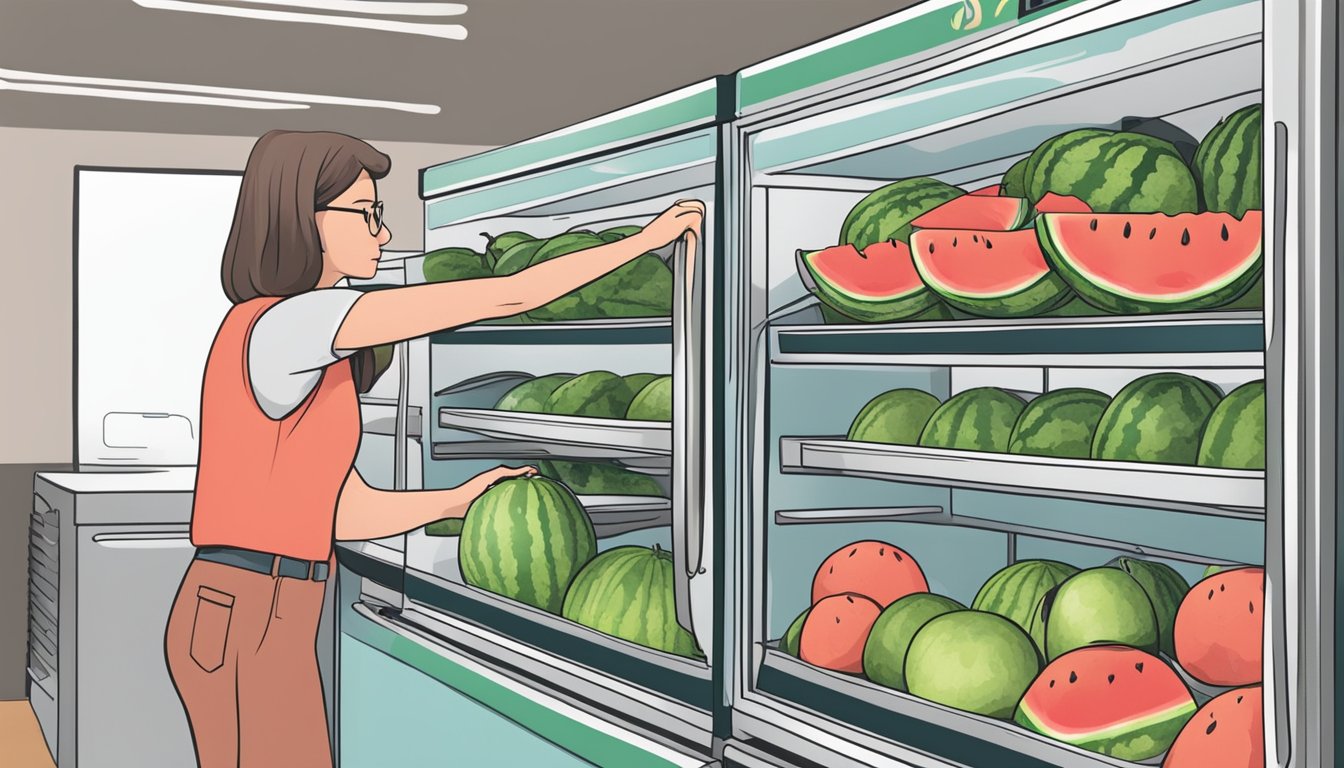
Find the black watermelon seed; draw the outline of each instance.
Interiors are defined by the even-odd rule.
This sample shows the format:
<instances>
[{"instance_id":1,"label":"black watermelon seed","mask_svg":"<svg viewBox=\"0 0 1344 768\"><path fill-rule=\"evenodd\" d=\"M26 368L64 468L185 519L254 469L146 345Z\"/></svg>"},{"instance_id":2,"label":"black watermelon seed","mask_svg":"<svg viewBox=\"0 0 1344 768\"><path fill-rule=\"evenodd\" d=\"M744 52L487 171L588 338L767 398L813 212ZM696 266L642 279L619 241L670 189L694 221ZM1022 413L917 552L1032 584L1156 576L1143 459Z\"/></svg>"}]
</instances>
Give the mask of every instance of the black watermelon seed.
<instances>
[{"instance_id":1,"label":"black watermelon seed","mask_svg":"<svg viewBox=\"0 0 1344 768\"><path fill-rule=\"evenodd\" d=\"M1210 589L1208 595L1207 599L1211 599L1214 593L1214 589Z\"/></svg>"},{"instance_id":2,"label":"black watermelon seed","mask_svg":"<svg viewBox=\"0 0 1344 768\"><path fill-rule=\"evenodd\" d=\"M1253 602L1251 602L1247 605L1249 605L1249 612L1253 614L1254 612L1254 606Z\"/></svg>"},{"instance_id":3,"label":"black watermelon seed","mask_svg":"<svg viewBox=\"0 0 1344 768\"><path fill-rule=\"evenodd\" d=\"M1156 229L1154 228L1150 230L1149 240L1155 239Z\"/></svg>"},{"instance_id":4,"label":"black watermelon seed","mask_svg":"<svg viewBox=\"0 0 1344 768\"><path fill-rule=\"evenodd\" d=\"M854 548L853 550L852 548L848 556L853 557L856 553L858 548Z\"/></svg>"},{"instance_id":5,"label":"black watermelon seed","mask_svg":"<svg viewBox=\"0 0 1344 768\"><path fill-rule=\"evenodd\" d=\"M1077 677L1076 672L1072 671L1070 672L1069 683L1073 683L1077 681Z\"/></svg>"},{"instance_id":6,"label":"black watermelon seed","mask_svg":"<svg viewBox=\"0 0 1344 768\"><path fill-rule=\"evenodd\" d=\"M934 243L930 241L929 245L928 250L930 254L934 254ZM955 246L955 241L954 244Z\"/></svg>"},{"instance_id":7,"label":"black watermelon seed","mask_svg":"<svg viewBox=\"0 0 1344 768\"><path fill-rule=\"evenodd\" d=\"M954 237L952 244L954 248L957 247L958 243L958 238Z\"/></svg>"},{"instance_id":8,"label":"black watermelon seed","mask_svg":"<svg viewBox=\"0 0 1344 768\"><path fill-rule=\"evenodd\" d=\"M1223 224L1221 230L1221 237L1223 241L1227 241L1229 238L1229 233L1225 223Z\"/></svg>"},{"instance_id":9,"label":"black watermelon seed","mask_svg":"<svg viewBox=\"0 0 1344 768\"><path fill-rule=\"evenodd\" d=\"M852 596L846 596L846 600L852 605L854 601Z\"/></svg>"},{"instance_id":10,"label":"black watermelon seed","mask_svg":"<svg viewBox=\"0 0 1344 768\"><path fill-rule=\"evenodd\" d=\"M828 572L829 574L833 574L834 570L834 566L833 565L829 567Z\"/></svg>"},{"instance_id":11,"label":"black watermelon seed","mask_svg":"<svg viewBox=\"0 0 1344 768\"><path fill-rule=\"evenodd\" d=\"M894 558L895 557L898 561L899 562L903 562L903 559L899 552L893 551Z\"/></svg>"},{"instance_id":12,"label":"black watermelon seed","mask_svg":"<svg viewBox=\"0 0 1344 768\"><path fill-rule=\"evenodd\" d=\"M837 616L835 619L835 623L839 624L840 622L840 618Z\"/></svg>"},{"instance_id":13,"label":"black watermelon seed","mask_svg":"<svg viewBox=\"0 0 1344 768\"><path fill-rule=\"evenodd\" d=\"M884 556L885 554L885 548L880 548L879 551L879 556Z\"/></svg>"},{"instance_id":14,"label":"black watermelon seed","mask_svg":"<svg viewBox=\"0 0 1344 768\"><path fill-rule=\"evenodd\" d=\"M1238 696L1236 700L1236 703L1241 703L1244 697L1242 696Z\"/></svg>"},{"instance_id":15,"label":"black watermelon seed","mask_svg":"<svg viewBox=\"0 0 1344 768\"><path fill-rule=\"evenodd\" d=\"M1188 229L1183 229L1183 232L1181 240L1181 244L1184 246L1190 244L1190 237Z\"/></svg>"},{"instance_id":16,"label":"black watermelon seed","mask_svg":"<svg viewBox=\"0 0 1344 768\"><path fill-rule=\"evenodd\" d=\"M1225 591L1225 584L1220 584L1219 588L1219 592L1221 592Z\"/></svg>"},{"instance_id":17,"label":"black watermelon seed","mask_svg":"<svg viewBox=\"0 0 1344 768\"><path fill-rule=\"evenodd\" d=\"M1052 688L1054 687L1055 683L1055 681L1053 679L1049 681L1049 687Z\"/></svg>"},{"instance_id":18,"label":"black watermelon seed","mask_svg":"<svg viewBox=\"0 0 1344 768\"><path fill-rule=\"evenodd\" d=\"M987 249L992 249L992 243L987 237L985 241L986 249L989 250Z\"/></svg>"},{"instance_id":19,"label":"black watermelon seed","mask_svg":"<svg viewBox=\"0 0 1344 768\"><path fill-rule=\"evenodd\" d=\"M1113 683L1115 678L1115 674L1109 674L1108 677L1108 683Z\"/></svg>"},{"instance_id":20,"label":"black watermelon seed","mask_svg":"<svg viewBox=\"0 0 1344 768\"><path fill-rule=\"evenodd\" d=\"M1136 670L1140 673L1144 672L1143 671L1144 663L1142 662L1138 662L1135 666Z\"/></svg>"},{"instance_id":21,"label":"black watermelon seed","mask_svg":"<svg viewBox=\"0 0 1344 768\"><path fill-rule=\"evenodd\" d=\"M1092 231L1096 231L1098 227L1098 220L1095 218L1091 220L1089 227Z\"/></svg>"},{"instance_id":22,"label":"black watermelon seed","mask_svg":"<svg viewBox=\"0 0 1344 768\"><path fill-rule=\"evenodd\" d=\"M1131 234L1131 224L1127 221L1124 226L1123 233L1123 237L1129 238Z\"/></svg>"},{"instance_id":23,"label":"black watermelon seed","mask_svg":"<svg viewBox=\"0 0 1344 768\"><path fill-rule=\"evenodd\" d=\"M973 235L973 242L977 242L978 244L979 240L978 235Z\"/></svg>"},{"instance_id":24,"label":"black watermelon seed","mask_svg":"<svg viewBox=\"0 0 1344 768\"><path fill-rule=\"evenodd\" d=\"M1211 735L1217 727L1217 721L1215 720L1207 727L1206 731L1206 735Z\"/></svg>"}]
</instances>

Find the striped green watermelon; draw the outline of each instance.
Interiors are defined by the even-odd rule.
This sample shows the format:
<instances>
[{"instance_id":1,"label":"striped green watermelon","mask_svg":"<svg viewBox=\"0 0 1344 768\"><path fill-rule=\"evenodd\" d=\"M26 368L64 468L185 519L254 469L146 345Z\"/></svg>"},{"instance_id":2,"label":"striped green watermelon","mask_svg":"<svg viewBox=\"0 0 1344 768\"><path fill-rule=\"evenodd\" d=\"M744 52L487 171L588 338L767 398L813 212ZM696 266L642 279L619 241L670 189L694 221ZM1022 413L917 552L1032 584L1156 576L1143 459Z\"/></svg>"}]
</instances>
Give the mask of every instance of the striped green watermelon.
<instances>
[{"instance_id":1,"label":"striped green watermelon","mask_svg":"<svg viewBox=\"0 0 1344 768\"><path fill-rule=\"evenodd\" d=\"M632 392L638 393L640 391L651 382L659 378L659 374L649 373L636 373L634 374L627 374L622 377L626 382Z\"/></svg>"},{"instance_id":2,"label":"striped green watermelon","mask_svg":"<svg viewBox=\"0 0 1344 768\"><path fill-rule=\"evenodd\" d=\"M809 608L803 611L790 625L779 642L779 649L795 658L799 657L799 647L802 630L811 609Z\"/></svg>"},{"instance_id":3,"label":"striped green watermelon","mask_svg":"<svg viewBox=\"0 0 1344 768\"><path fill-rule=\"evenodd\" d=\"M480 234L487 239L487 247L486 252L489 264L493 268L503 254L513 247L523 243L536 241L537 239L526 233L518 231L511 231L494 236L484 232Z\"/></svg>"},{"instance_id":4,"label":"striped green watermelon","mask_svg":"<svg viewBox=\"0 0 1344 768\"><path fill-rule=\"evenodd\" d=\"M572 580L596 553L596 536L588 515L572 492L562 484L540 477L506 479L492 487L470 504L460 535L458 559L463 580L471 585L553 613L559 613Z\"/></svg>"},{"instance_id":5,"label":"striped green watermelon","mask_svg":"<svg viewBox=\"0 0 1344 768\"><path fill-rule=\"evenodd\" d=\"M1040 314L1067 302L1071 295L1066 285L1046 262L1036 235L1032 230L998 232L963 230L918 230L911 236L911 251L916 270L923 281L952 306L974 315L990 317L1020 317Z\"/></svg>"},{"instance_id":6,"label":"striped green watermelon","mask_svg":"<svg viewBox=\"0 0 1344 768\"><path fill-rule=\"evenodd\" d=\"M1027 198L1026 174L1030 159L1030 155L1015 162L1003 175L1000 187L1000 194L1010 197Z\"/></svg>"},{"instance_id":7,"label":"striped green watermelon","mask_svg":"<svg viewBox=\"0 0 1344 768\"><path fill-rule=\"evenodd\" d=\"M626 418L632 420L669 422L672 418L672 394L673 382L670 374L657 377L638 390L627 409Z\"/></svg>"},{"instance_id":8,"label":"striped green watermelon","mask_svg":"<svg viewBox=\"0 0 1344 768\"><path fill-rule=\"evenodd\" d=\"M913 220L947 201L964 194L962 190L931 178L919 177L897 181L872 192L853 207L842 225L838 241L840 245L852 245L862 252L873 244L892 240L908 242Z\"/></svg>"},{"instance_id":9,"label":"striped green watermelon","mask_svg":"<svg viewBox=\"0 0 1344 768\"><path fill-rule=\"evenodd\" d=\"M860 411L852 422L847 439L856 441L917 446L921 434L940 402L936 397L920 390L905 388L881 393L869 401Z\"/></svg>"},{"instance_id":10,"label":"striped green watermelon","mask_svg":"<svg viewBox=\"0 0 1344 768\"><path fill-rule=\"evenodd\" d=\"M1129 314L1207 309L1221 306L1245 294L1263 274L1261 211L1250 211L1240 220L1227 213L1182 214L1178 216L1068 213L1043 215L1036 220L1036 231L1043 250L1058 274L1088 302L1108 312Z\"/></svg>"},{"instance_id":11,"label":"striped green watermelon","mask_svg":"<svg viewBox=\"0 0 1344 768\"><path fill-rule=\"evenodd\" d=\"M1085 750L1129 761L1142 761L1159 756L1169 748L1197 708L1193 696L1175 671L1160 659L1144 651L1120 645L1097 645L1078 649L1053 660L1034 681L1017 706L1013 721L1032 731Z\"/></svg>"},{"instance_id":12,"label":"striped green watermelon","mask_svg":"<svg viewBox=\"0 0 1344 768\"><path fill-rule=\"evenodd\" d=\"M1179 573L1166 564L1119 556L1106 565L1124 570L1143 588L1153 606L1158 625L1160 648L1168 657L1175 658L1173 635L1176 614L1190 586Z\"/></svg>"},{"instance_id":13,"label":"striped green watermelon","mask_svg":"<svg viewBox=\"0 0 1344 768\"><path fill-rule=\"evenodd\" d=\"M451 537L460 535L464 522L462 518L449 518L435 521L425 526L424 533L429 536Z\"/></svg>"},{"instance_id":14,"label":"striped green watermelon","mask_svg":"<svg viewBox=\"0 0 1344 768\"><path fill-rule=\"evenodd\" d=\"M1067 458L1090 458L1096 427L1111 399L1098 391L1082 388L1067 388L1051 392L1034 399L1027 406L1015 426L1009 447L1009 453Z\"/></svg>"},{"instance_id":15,"label":"striped green watermelon","mask_svg":"<svg viewBox=\"0 0 1344 768\"><path fill-rule=\"evenodd\" d=\"M1207 382L1184 374L1163 372L1142 377L1125 386L1113 399L1098 425L1091 455L1097 459L1193 465L1197 460L1202 430L1220 397L1219 391Z\"/></svg>"},{"instance_id":16,"label":"striped green watermelon","mask_svg":"<svg viewBox=\"0 0 1344 768\"><path fill-rule=\"evenodd\" d=\"M577 462L558 460L544 460L537 463L538 472L545 477L561 482L578 495L663 496L664 492L656 481L650 476L624 469L613 464L598 461L590 462Z\"/></svg>"},{"instance_id":17,"label":"striped green watermelon","mask_svg":"<svg viewBox=\"0 0 1344 768\"><path fill-rule=\"evenodd\" d=\"M422 273L426 282L441 282L488 277L494 274L486 256L467 248L451 247L441 249L425 254L422 263Z\"/></svg>"},{"instance_id":18,"label":"striped green watermelon","mask_svg":"<svg viewBox=\"0 0 1344 768\"><path fill-rule=\"evenodd\" d=\"M1204 429L1199 449L1198 464L1202 466L1243 469L1265 469L1266 412L1264 380L1256 380L1243 385L1229 393L1214 409Z\"/></svg>"},{"instance_id":19,"label":"striped green watermelon","mask_svg":"<svg viewBox=\"0 0 1344 768\"><path fill-rule=\"evenodd\" d=\"M609 635L661 651L687 657L701 657L695 638L677 622L676 614L673 556L656 546L652 549L635 546L615 547L597 556L576 576L564 600L562 614L565 618Z\"/></svg>"},{"instance_id":20,"label":"striped green watermelon","mask_svg":"<svg viewBox=\"0 0 1344 768\"><path fill-rule=\"evenodd\" d=\"M939 299L921 280L912 262L909 245L903 242L887 241L870 245L861 251L852 245L835 246L818 251L797 251L798 271L805 285L825 304L845 315L863 322L888 322L912 318L936 305Z\"/></svg>"},{"instance_id":21,"label":"striped green watermelon","mask_svg":"<svg viewBox=\"0 0 1344 768\"><path fill-rule=\"evenodd\" d=\"M904 666L907 654L916 633L931 619L953 611L965 610L965 606L945 596L925 592L906 595L885 608L870 631L863 650L863 673L873 682L899 690L906 690Z\"/></svg>"},{"instance_id":22,"label":"striped green watermelon","mask_svg":"<svg viewBox=\"0 0 1344 768\"><path fill-rule=\"evenodd\" d=\"M607 371L593 371L569 379L556 388L547 401L545 408L547 413L595 418L623 419L634 395L625 379Z\"/></svg>"},{"instance_id":23,"label":"striped green watermelon","mask_svg":"<svg viewBox=\"0 0 1344 768\"><path fill-rule=\"evenodd\" d=\"M1044 595L1078 571L1074 566L1051 560L1024 560L1010 565L991 576L977 593L971 605L972 609L995 613L1013 621L1025 631L1030 631L1032 617ZM1045 652L1043 644L1037 644L1043 656Z\"/></svg>"},{"instance_id":24,"label":"striped green watermelon","mask_svg":"<svg viewBox=\"0 0 1344 768\"><path fill-rule=\"evenodd\" d=\"M1262 209L1262 109L1259 103L1238 110L1217 124L1199 145L1193 164L1201 189L1206 211L1227 212L1239 217L1249 210Z\"/></svg>"},{"instance_id":25,"label":"striped green watermelon","mask_svg":"<svg viewBox=\"0 0 1344 768\"><path fill-rule=\"evenodd\" d=\"M529 266L534 256L548 242L544 240L529 240L514 245L500 254L493 267L493 274L497 276L505 276L514 274Z\"/></svg>"},{"instance_id":26,"label":"striped green watermelon","mask_svg":"<svg viewBox=\"0 0 1344 768\"><path fill-rule=\"evenodd\" d=\"M1017 395L994 388L985 387L967 390L952 397L935 412L921 435L919 444L924 447L1003 452L1007 449L1014 425L1025 407L1025 402Z\"/></svg>"},{"instance_id":27,"label":"striped green watermelon","mask_svg":"<svg viewBox=\"0 0 1344 768\"><path fill-rule=\"evenodd\" d=\"M531 318L545 322L606 318L656 317L670 315L672 290L672 275L666 264L656 255L646 253L593 282L528 313ZM592 232L578 231L563 234L550 239L534 253L529 265L536 265L556 257L608 244Z\"/></svg>"},{"instance_id":28,"label":"striped green watermelon","mask_svg":"<svg viewBox=\"0 0 1344 768\"><path fill-rule=\"evenodd\" d=\"M517 385L508 391L495 405L495 409L500 410L520 412L545 413L547 402L556 389L572 378L574 374L564 373L557 373L534 378Z\"/></svg>"},{"instance_id":29,"label":"striped green watermelon","mask_svg":"<svg viewBox=\"0 0 1344 768\"><path fill-rule=\"evenodd\" d=\"M1080 198L1096 212L1146 213L1157 212L1176 214L1198 210L1198 190L1192 174L1179 152L1170 142L1142 134L1081 128L1047 140L1032 153L1025 174L1028 200L1036 202L1049 192Z\"/></svg>"}]
</instances>

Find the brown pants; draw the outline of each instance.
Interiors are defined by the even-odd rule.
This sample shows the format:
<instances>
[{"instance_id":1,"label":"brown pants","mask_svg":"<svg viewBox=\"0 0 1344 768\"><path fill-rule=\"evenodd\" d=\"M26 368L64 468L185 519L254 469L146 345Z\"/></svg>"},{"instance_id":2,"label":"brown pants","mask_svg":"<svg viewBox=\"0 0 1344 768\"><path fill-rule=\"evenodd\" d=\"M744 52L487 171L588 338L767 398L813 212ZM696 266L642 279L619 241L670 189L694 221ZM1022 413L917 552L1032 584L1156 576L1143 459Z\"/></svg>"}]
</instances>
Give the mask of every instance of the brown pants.
<instances>
[{"instance_id":1,"label":"brown pants","mask_svg":"<svg viewBox=\"0 0 1344 768\"><path fill-rule=\"evenodd\" d=\"M332 761L322 686L316 655L316 638L326 583L267 575L213 562L193 560L177 594L166 628L165 649L169 671L188 716L200 768L330 768Z\"/></svg>"}]
</instances>

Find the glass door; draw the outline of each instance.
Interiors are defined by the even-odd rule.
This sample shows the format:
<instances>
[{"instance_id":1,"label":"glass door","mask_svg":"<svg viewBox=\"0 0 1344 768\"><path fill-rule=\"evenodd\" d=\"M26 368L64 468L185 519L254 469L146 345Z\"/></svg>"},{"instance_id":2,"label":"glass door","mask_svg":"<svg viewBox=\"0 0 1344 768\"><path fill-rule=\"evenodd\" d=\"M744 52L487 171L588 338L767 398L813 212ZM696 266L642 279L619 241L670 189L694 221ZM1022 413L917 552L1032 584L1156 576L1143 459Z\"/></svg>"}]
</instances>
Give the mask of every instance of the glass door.
<instances>
[{"instance_id":1,"label":"glass door","mask_svg":"<svg viewBox=\"0 0 1344 768\"><path fill-rule=\"evenodd\" d=\"M1265 635L1286 624L1274 587L1285 574L1266 546L1281 537L1282 518L1267 513L1286 459L1276 429L1293 409L1294 372L1282 367L1265 312L1296 289L1282 280L1267 221L1281 205L1260 154L1264 60L1261 3L1242 0L1079 4L1077 13L1017 25L1012 39L880 86L742 120L733 146L741 159L728 273L730 417L743 463L728 486L735 583L734 737L751 749L833 765L1118 765L1160 763L1191 719L1236 698L1271 701L1289 661ZM1233 594L1244 611L1226 619L1189 596ZM1238 726L1246 744L1275 730L1259 711ZM1209 663L1210 648L1232 648L1239 661Z\"/></svg>"}]
</instances>

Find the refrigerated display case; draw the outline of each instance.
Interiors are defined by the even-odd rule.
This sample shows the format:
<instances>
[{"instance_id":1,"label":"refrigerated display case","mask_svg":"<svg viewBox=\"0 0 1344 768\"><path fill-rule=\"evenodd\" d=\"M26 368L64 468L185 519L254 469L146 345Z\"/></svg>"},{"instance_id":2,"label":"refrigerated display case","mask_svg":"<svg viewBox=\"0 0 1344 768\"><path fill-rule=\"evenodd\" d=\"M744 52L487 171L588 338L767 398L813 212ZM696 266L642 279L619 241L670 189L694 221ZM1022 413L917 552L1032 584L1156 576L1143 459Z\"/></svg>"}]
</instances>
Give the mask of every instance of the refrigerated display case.
<instances>
[{"instance_id":1,"label":"refrigerated display case","mask_svg":"<svg viewBox=\"0 0 1344 768\"><path fill-rule=\"evenodd\" d=\"M1318 4L1241 0L1077 0L1058 3L1013 3L1013 16L970 34L949 17L962 3L929 3L739 73L739 110L726 151L723 381L725 475L722 505L729 599L724 677L732 712L732 738L723 752L728 764L1109 766L1161 763L1162 751L1132 761L1067 744L1014 723L1012 710L992 716L870 680L855 660L808 651L811 622L806 622L799 651L795 620L814 607L821 570L873 540L915 559L930 591L970 607L990 576L1016 562L1045 559L1088 570L1125 558L1168 566L1190 586L1211 566L1263 567L1263 738L1270 765L1313 765L1332 748L1319 723L1334 699L1316 674L1336 621L1327 581L1333 583L1333 535L1317 472L1333 455L1333 435L1319 437L1314 397L1334 398L1334 364L1315 365L1314 350L1333 343L1333 328L1309 309L1333 301L1332 255L1316 250L1321 224L1308 214L1334 197L1334 135L1311 88L1336 39ZM1188 163L1198 141L1238 108L1263 103L1263 279L1235 300L1194 311L1116 314L1081 301L1020 317L985 317L943 305L939 315L863 323L820 301L809 254L846 242L851 211L873 191L903 179L926 177L970 193L1005 184L1005 174L1051 137L1080 128L1135 131L1173 141ZM1182 373L1211 383L1220 395L1262 378L1266 389L1265 470L1014 454L1003 447L936 447L851 440L854 417L875 395L905 387L944 401L966 391L993 387L1020 404L1069 387L1096 390L1108 401L1138 378L1160 372ZM1199 682L1169 651L1150 648L1200 706L1225 690ZM885 65L875 65L869 53L884 44L891 53ZM831 635L815 630L813 647L828 651Z\"/></svg>"},{"instance_id":2,"label":"refrigerated display case","mask_svg":"<svg viewBox=\"0 0 1344 768\"><path fill-rule=\"evenodd\" d=\"M562 701L574 717L568 738L523 712L499 711L585 759L603 762L583 733L593 728L633 744L657 745L641 752L640 764L702 765L711 760L715 591L709 511L702 478L713 456L701 423L710 404L704 362L712 353L706 327L705 275L715 262L721 133L731 102L730 79L703 82L602 117L491 152L422 170L426 255L406 260L407 284L513 272L544 247L585 247L630 234L679 199L696 198L707 203L706 225L699 236L647 254L609 276L539 310L434 334L405 345L406 396L401 403L423 438L410 461L421 489L449 488L497 465L533 464L572 489L592 524L598 557L624 546L670 571L676 622L685 637L671 648L613 628L609 634L477 584L463 576L469 555L458 557L462 526L435 524L406 535L402 604L361 606L364 617L451 660L472 659L524 698ZM497 408L502 397L521 384L564 373L565 381L592 372L623 394L578 399L586 404L561 414ZM670 379L669 413L637 415L627 408L657 377ZM510 246L530 244L533 250L520 259ZM613 596L611 611L627 608ZM588 408L601 399L607 410Z\"/></svg>"}]
</instances>

